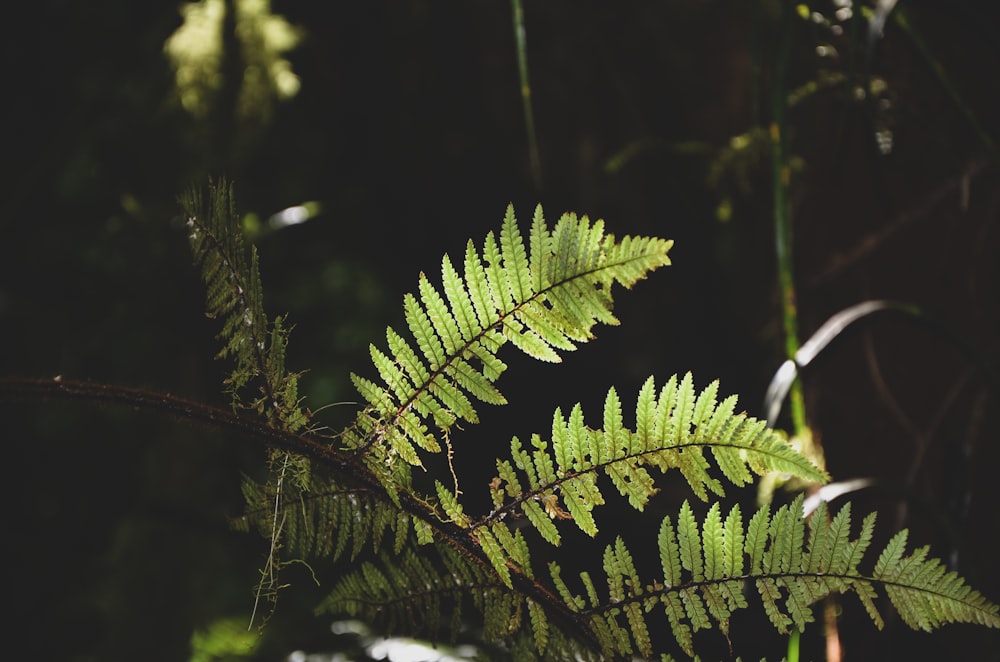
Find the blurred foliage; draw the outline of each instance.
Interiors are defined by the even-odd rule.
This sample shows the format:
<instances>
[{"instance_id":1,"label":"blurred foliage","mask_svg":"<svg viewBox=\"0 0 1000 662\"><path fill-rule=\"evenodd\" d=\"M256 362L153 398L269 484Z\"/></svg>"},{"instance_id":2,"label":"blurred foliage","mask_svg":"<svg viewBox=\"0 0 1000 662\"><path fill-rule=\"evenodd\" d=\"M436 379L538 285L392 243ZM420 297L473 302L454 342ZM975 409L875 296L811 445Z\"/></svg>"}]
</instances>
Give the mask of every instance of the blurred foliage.
<instances>
[{"instance_id":1,"label":"blurred foliage","mask_svg":"<svg viewBox=\"0 0 1000 662\"><path fill-rule=\"evenodd\" d=\"M281 17L271 14L269 0L235 0L227 5L226 0L202 0L181 6L184 24L166 40L165 50L175 70L177 92L182 106L198 118L207 114L215 96L222 87L226 74L224 70L226 28L231 29L237 39L242 63L242 75L236 109L237 117L263 122L269 120L276 100L290 99L299 91L300 83L284 53L296 47L302 35ZM236 13L231 26L227 26L227 12Z\"/></svg>"}]
</instances>

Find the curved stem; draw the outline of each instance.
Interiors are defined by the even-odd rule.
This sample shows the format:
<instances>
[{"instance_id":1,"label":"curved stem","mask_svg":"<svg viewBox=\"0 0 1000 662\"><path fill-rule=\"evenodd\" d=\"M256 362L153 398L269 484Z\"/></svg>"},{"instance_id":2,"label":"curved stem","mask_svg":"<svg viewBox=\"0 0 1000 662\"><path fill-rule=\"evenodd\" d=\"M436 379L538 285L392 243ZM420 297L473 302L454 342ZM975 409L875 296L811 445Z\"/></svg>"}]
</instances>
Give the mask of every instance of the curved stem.
<instances>
[{"instance_id":1,"label":"curved stem","mask_svg":"<svg viewBox=\"0 0 1000 662\"><path fill-rule=\"evenodd\" d=\"M169 414L182 420L200 423L231 431L270 447L299 454L333 470L345 483L366 489L387 499L385 488L376 476L352 455L318 442L312 438L275 428L262 421L170 394L105 384L67 380L62 378L40 379L2 377L0 381L0 400L46 400L55 399L128 406L137 410ZM409 492L400 492L397 496L400 509L430 525L440 540L479 565L492 570L492 565L478 544L467 531L448 521L442 521L436 510ZM598 645L583 616L569 608L558 596L513 564L508 563L514 589L542 606L546 611L567 627L579 641L598 650Z\"/></svg>"}]
</instances>

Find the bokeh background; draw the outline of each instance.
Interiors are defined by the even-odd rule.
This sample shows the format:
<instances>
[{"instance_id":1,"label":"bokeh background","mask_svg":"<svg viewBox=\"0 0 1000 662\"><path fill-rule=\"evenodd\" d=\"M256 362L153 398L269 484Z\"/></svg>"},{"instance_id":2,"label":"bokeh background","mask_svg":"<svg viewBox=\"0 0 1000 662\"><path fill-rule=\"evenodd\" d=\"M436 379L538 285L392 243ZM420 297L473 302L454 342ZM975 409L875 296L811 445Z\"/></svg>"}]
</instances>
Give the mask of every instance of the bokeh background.
<instances>
[{"instance_id":1,"label":"bokeh background","mask_svg":"<svg viewBox=\"0 0 1000 662\"><path fill-rule=\"evenodd\" d=\"M268 313L287 312L294 327L288 359L312 408L353 400L347 372L368 370L367 343L381 343L386 324L400 327L402 294L414 289L418 272L437 273L443 253L457 254L498 225L509 202L524 223L541 202L551 223L566 210L601 218L618 234L652 234L674 238L673 265L618 298L619 327L598 329L598 339L552 366L511 358L501 386L512 403L457 439L459 464L485 489L490 464L513 436L545 430L553 408L581 402L594 413L612 384L629 399L647 376L693 372L700 387L716 378L751 414L760 415L765 388L785 356L775 250L771 126L777 96L789 100L785 118L800 334L803 340L839 310L868 299L892 299L920 307L933 326L894 316L872 316L843 334L803 375L806 414L835 479L871 477L877 486L854 495L856 515L877 507L884 533L910 526L912 544L929 544L986 595L999 601L997 464L1000 202L996 144L1000 134L1000 35L996 10L977 2L723 1L522 1L526 47L519 47L512 3L496 0L379 2L42 0L9 9L3 44L7 92L1 105L0 376L73 378L164 391L226 407L221 385L226 366L214 361L216 324L203 316L203 294L178 217L177 194L214 176L232 178L249 233L259 246ZM112 407L18 400L0 402L0 434L6 454L9 584L4 657L62 660L187 660L207 647L191 638L232 623L245 630L266 545L226 524L241 508L239 476L260 474L264 453L227 433ZM1000 635L984 629L954 625L932 635L910 632L892 617L880 634L850 596L840 618L845 659L1000 659ZM307 571L292 569L276 612L254 645L253 659L278 660L296 650L327 654L347 645L310 611L321 595ZM739 653L781 658L783 642L761 623L733 632ZM634 548L652 543L656 526L623 518L620 532ZM673 513L685 492L668 481L653 510ZM287 227L272 222L280 211L305 204L308 221ZM349 419L352 405L341 403L316 415L333 428ZM816 626L802 638L806 656L823 659L822 631ZM531 115L525 115L518 55L527 57ZM753 490L729 497L753 506Z\"/></svg>"}]
</instances>

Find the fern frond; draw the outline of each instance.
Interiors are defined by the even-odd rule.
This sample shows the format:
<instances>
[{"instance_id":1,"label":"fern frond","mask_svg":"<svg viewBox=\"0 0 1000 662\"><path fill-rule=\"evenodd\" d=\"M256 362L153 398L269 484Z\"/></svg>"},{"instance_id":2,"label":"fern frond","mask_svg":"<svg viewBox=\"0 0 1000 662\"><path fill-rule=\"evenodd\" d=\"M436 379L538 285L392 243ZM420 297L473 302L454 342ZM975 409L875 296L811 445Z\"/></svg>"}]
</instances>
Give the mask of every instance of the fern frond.
<instances>
[{"instance_id":1,"label":"fern frond","mask_svg":"<svg viewBox=\"0 0 1000 662\"><path fill-rule=\"evenodd\" d=\"M198 189L190 189L179 201L186 218L189 242L206 287L206 316L221 319L220 339L222 346L217 357L232 360L234 367L226 381L235 406L245 406L267 416L269 421L292 433L307 425L307 417L300 407L297 392L297 375L286 370L285 353L289 330L280 316L270 324L263 310L263 295L256 247L246 248L231 183L210 183L208 194ZM241 391L253 382L258 383L258 393L247 406L241 403Z\"/></svg>"},{"instance_id":2,"label":"fern frond","mask_svg":"<svg viewBox=\"0 0 1000 662\"><path fill-rule=\"evenodd\" d=\"M949 623L966 622L1000 629L1000 608L969 587L956 573L948 572L939 560L929 558L926 546L907 554L905 530L894 536L879 555L871 571L860 569L874 524L874 516L865 517L858 538L850 539L850 508L844 508L830 520L823 506L809 518L803 517L802 495L772 514L768 505L758 510L744 531L738 505L724 517L714 504L699 527L687 502L683 504L675 525L669 516L663 520L657 542L663 578L643 584L620 537L605 549L603 565L606 578L606 599L599 598L589 576L580 575L591 606L569 589L554 563L549 566L553 581L566 605L589 619L590 627L608 655L650 654L649 632L654 630L656 614L661 609L680 649L694 657L692 632L714 626L726 633L732 613L748 606L742 590L748 584L755 587L771 623L782 634L794 627L801 630L814 620L811 605L831 594L856 593L878 628L883 624L874 602L881 587L905 623L915 629L930 630ZM624 646L619 635L629 633L630 641Z\"/></svg>"},{"instance_id":3,"label":"fern frond","mask_svg":"<svg viewBox=\"0 0 1000 662\"><path fill-rule=\"evenodd\" d=\"M534 452L525 451L516 437L511 442L511 460L497 461L498 475L492 490L494 509L481 523L522 515L551 543L560 544L557 520L572 519L580 529L592 536L598 531L593 509L606 501L597 480L605 474L621 496L640 512L657 489L651 470L679 469L699 498L706 499L709 490L722 495L722 483L709 474L711 467L705 452L709 451L724 476L737 487L748 483L754 474L781 471L813 481L824 482L827 474L788 445L783 436L744 414L734 414L735 396L718 403L716 382L697 394L690 373L681 379L672 376L658 393L652 377L641 386L635 405L636 430L630 430L624 423L621 401L615 389L608 390L603 413L603 428L588 428L580 404L573 407L567 419L558 408L553 417L550 442L533 435ZM719 562L733 563L732 554Z\"/></svg>"},{"instance_id":4,"label":"fern frond","mask_svg":"<svg viewBox=\"0 0 1000 662\"><path fill-rule=\"evenodd\" d=\"M535 210L527 247L511 206L507 209L499 234L488 233L480 251L469 241L463 261L464 275L460 275L448 255L442 259L440 289L421 273L416 293L404 296L404 312L409 338L389 327L386 333L388 352L371 347L372 360L381 379L379 383L352 374L353 380L368 408L359 415L358 433L343 436L349 448L376 454L374 447L387 442L397 455L412 465L420 465L418 449L434 453L441 448L426 427L431 424L444 434L459 421L478 422L474 401L503 405L507 401L494 384L507 366L495 355L507 341L529 355L544 361L560 361L558 351L575 349L577 343L590 339L595 323L618 323L612 314L611 287L615 282L628 288L652 270L670 263L667 254L673 242L661 239L625 237L621 242L604 232L603 224L564 213L552 231L547 227L540 207Z\"/></svg>"}]
</instances>

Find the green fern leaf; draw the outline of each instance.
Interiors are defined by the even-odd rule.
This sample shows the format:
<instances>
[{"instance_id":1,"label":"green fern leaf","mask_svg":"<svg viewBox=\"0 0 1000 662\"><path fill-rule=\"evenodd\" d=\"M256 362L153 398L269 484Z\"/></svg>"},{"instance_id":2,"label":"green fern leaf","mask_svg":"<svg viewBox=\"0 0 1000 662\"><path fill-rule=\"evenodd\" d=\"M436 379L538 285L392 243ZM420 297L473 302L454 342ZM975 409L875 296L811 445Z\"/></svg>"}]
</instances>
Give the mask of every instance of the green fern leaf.
<instances>
[{"instance_id":1,"label":"green fern leaf","mask_svg":"<svg viewBox=\"0 0 1000 662\"><path fill-rule=\"evenodd\" d=\"M700 534L689 503L685 501L682 505L678 518L678 535L681 563L684 570L690 572L695 582L704 580L703 563L701 553L701 547Z\"/></svg>"},{"instance_id":2,"label":"green fern leaf","mask_svg":"<svg viewBox=\"0 0 1000 662\"><path fill-rule=\"evenodd\" d=\"M473 242L471 240L467 243L464 261L464 267L465 281L478 322L478 329L485 329L492 326L492 321L498 318L497 311L494 305L485 269Z\"/></svg>"},{"instance_id":3,"label":"green fern leaf","mask_svg":"<svg viewBox=\"0 0 1000 662\"><path fill-rule=\"evenodd\" d=\"M503 541L501 541L510 558L513 560L525 577L533 580L534 576L530 561L530 553L528 545L521 530L514 530L512 536L506 525L499 523L494 525L493 529L497 530L501 529L505 532Z\"/></svg>"},{"instance_id":4,"label":"green fern leaf","mask_svg":"<svg viewBox=\"0 0 1000 662\"><path fill-rule=\"evenodd\" d=\"M414 531L417 538L418 545L427 545L433 543L434 539L433 530L428 522L416 519L413 521Z\"/></svg>"},{"instance_id":5,"label":"green fern leaf","mask_svg":"<svg viewBox=\"0 0 1000 662\"><path fill-rule=\"evenodd\" d=\"M503 334L506 339L527 355L540 361L556 363L562 360L552 347L552 343L547 341L534 330L530 328L525 328L520 318L509 318L503 324Z\"/></svg>"},{"instance_id":6,"label":"green fern leaf","mask_svg":"<svg viewBox=\"0 0 1000 662\"><path fill-rule=\"evenodd\" d=\"M492 565L503 584L509 588L513 588L510 570L507 565L507 558L500 543L495 538L491 531L484 528L479 528L476 533L476 538L485 555Z\"/></svg>"},{"instance_id":7,"label":"green fern leaf","mask_svg":"<svg viewBox=\"0 0 1000 662\"><path fill-rule=\"evenodd\" d=\"M887 568L897 569L901 558L905 550L908 534L907 530L902 530L892 537L880 556L875 566L875 570L874 574L876 578L887 577Z\"/></svg>"},{"instance_id":8,"label":"green fern leaf","mask_svg":"<svg viewBox=\"0 0 1000 662\"><path fill-rule=\"evenodd\" d=\"M657 543L663 580L642 583L620 538L605 549L603 563L607 578L608 594L604 600L587 587L591 607L582 611L591 617L591 628L607 654L648 654L646 638L651 626L650 600L658 601L680 648L693 657L692 633L713 626L726 633L732 613L748 605L741 591L745 582L754 584L768 619L783 634L793 627L802 630L815 620L811 605L831 593L856 593L878 628L883 622L874 606L878 587L883 588L903 621L912 628L930 630L952 622L970 622L1000 629L1000 609L964 583L955 573L947 572L940 560L928 558L927 547L906 554L906 532L895 535L879 555L870 574L859 567L872 534L874 517L865 517L858 539L850 539L850 510L845 508L827 521L826 517L802 517L802 495L770 515L766 506L759 509L743 532L738 506L723 518L717 506L710 508L700 528L686 501L679 510L676 533L669 517L662 521ZM619 631L638 633L625 646L618 638ZM561 579L560 593L579 604Z\"/></svg>"},{"instance_id":9,"label":"green fern leaf","mask_svg":"<svg viewBox=\"0 0 1000 662\"><path fill-rule=\"evenodd\" d=\"M523 448L518 438L514 437L511 442L511 455L516 467L525 473L530 490L538 487L538 479L534 469L534 465L527 452Z\"/></svg>"},{"instance_id":10,"label":"green fern leaf","mask_svg":"<svg viewBox=\"0 0 1000 662\"><path fill-rule=\"evenodd\" d=\"M489 404L500 405L507 404L507 400L491 382L489 377L480 372L463 359L457 359L447 365L444 371L446 375L454 380L456 384L467 391L474 397Z\"/></svg>"},{"instance_id":11,"label":"green fern leaf","mask_svg":"<svg viewBox=\"0 0 1000 662\"><path fill-rule=\"evenodd\" d=\"M451 492L439 481L435 481L435 486L439 501L445 513L449 520L463 528L468 528L469 524L468 517L464 514L462 505L458 500L456 495Z\"/></svg>"},{"instance_id":12,"label":"green fern leaf","mask_svg":"<svg viewBox=\"0 0 1000 662\"><path fill-rule=\"evenodd\" d=\"M502 253L493 233L489 232L484 240L483 254L486 270L486 278L494 308L505 316L513 311L515 304L510 289L510 282L504 269Z\"/></svg>"},{"instance_id":13,"label":"green fern leaf","mask_svg":"<svg viewBox=\"0 0 1000 662\"><path fill-rule=\"evenodd\" d=\"M681 441L686 439L694 418L694 410L696 394L691 373L687 373L681 381L675 395L671 398L674 402L670 412L668 439L679 446Z\"/></svg>"},{"instance_id":14,"label":"green fern leaf","mask_svg":"<svg viewBox=\"0 0 1000 662\"><path fill-rule=\"evenodd\" d=\"M442 262L442 280L444 291L463 340L467 342L473 340L481 327L464 282L453 265L449 256L445 255Z\"/></svg>"},{"instance_id":15,"label":"green fern leaf","mask_svg":"<svg viewBox=\"0 0 1000 662\"><path fill-rule=\"evenodd\" d=\"M592 537L597 535L598 529L592 511L594 506L603 503L603 499L594 499L593 495L595 491L594 477L593 473L586 473L571 479L561 484L561 492L566 504L570 517L580 529Z\"/></svg>"},{"instance_id":16,"label":"green fern leaf","mask_svg":"<svg viewBox=\"0 0 1000 662\"><path fill-rule=\"evenodd\" d=\"M545 341L544 343L556 349L571 351L576 349L576 345L570 340L568 333L572 328L572 324L561 318L555 311L536 300L532 300L523 305L517 314L517 321L523 324L526 330ZM551 362L557 362L561 360L558 353L551 350L546 353L546 358L542 359ZM584 342L589 337L573 334L579 336L573 339Z\"/></svg>"},{"instance_id":17,"label":"green fern leaf","mask_svg":"<svg viewBox=\"0 0 1000 662\"><path fill-rule=\"evenodd\" d=\"M526 601L535 645L535 650L539 653L544 653L548 643L550 631L549 624L544 610L539 604L530 599Z\"/></svg>"},{"instance_id":18,"label":"green fern leaf","mask_svg":"<svg viewBox=\"0 0 1000 662\"><path fill-rule=\"evenodd\" d=\"M531 300L535 293L530 272L528 257L515 217L513 206L508 204L501 231L501 247L504 268L507 278L513 301L518 302L526 302Z\"/></svg>"},{"instance_id":19,"label":"green fern leaf","mask_svg":"<svg viewBox=\"0 0 1000 662\"><path fill-rule=\"evenodd\" d=\"M550 234L540 208L534 214L527 250L512 209L508 206L499 234L488 233L480 252L471 241L467 244L461 277L448 255L442 259L440 290L421 272L416 293L404 296L404 315L413 344L391 328L387 330L388 352L372 348L371 355L382 384L359 378L353 379L369 410L359 413L355 432L345 435L349 447L368 454L385 455L373 447L388 442L400 457L413 464L421 463L413 448L434 449L442 446L427 439L426 425L409 421L401 433L421 435L405 443L388 430L402 428L401 418L413 412L446 435L457 420L479 421L472 399L498 405L507 401L494 384L507 366L495 354L507 341L530 356L545 361L560 361L558 350L575 350L575 342L589 340L594 323L617 323L611 312L611 284L618 283L629 287L653 269L669 264L667 254L672 242L651 238L626 238L619 242L604 232L603 223L564 214ZM377 421L374 428L366 429L371 418Z\"/></svg>"},{"instance_id":20,"label":"green fern leaf","mask_svg":"<svg viewBox=\"0 0 1000 662\"><path fill-rule=\"evenodd\" d=\"M722 535L723 564L724 570L723 577L740 577L744 572L744 553L745 537L741 510L737 503L727 516L723 526ZM743 601L737 598L737 602Z\"/></svg>"},{"instance_id":21,"label":"green fern leaf","mask_svg":"<svg viewBox=\"0 0 1000 662\"><path fill-rule=\"evenodd\" d=\"M531 460L537 474L539 482L543 484L551 484L557 481L558 479L552 457L547 451L547 445L538 434L532 434L532 445L534 449L531 456Z\"/></svg>"},{"instance_id":22,"label":"green fern leaf","mask_svg":"<svg viewBox=\"0 0 1000 662\"><path fill-rule=\"evenodd\" d=\"M702 629L707 629L711 627L711 622L701 595L698 590L692 587L684 587L678 591L685 609L685 612L689 620L692 631L696 632Z\"/></svg>"},{"instance_id":23,"label":"green fern leaf","mask_svg":"<svg viewBox=\"0 0 1000 662\"><path fill-rule=\"evenodd\" d=\"M632 446L629 450L630 454L639 454L654 446L653 442L655 438L656 392L654 379L650 376L643 384L638 394L636 408L636 427L635 434L631 436Z\"/></svg>"},{"instance_id":24,"label":"green fern leaf","mask_svg":"<svg viewBox=\"0 0 1000 662\"><path fill-rule=\"evenodd\" d=\"M600 464L613 458L623 456L630 451L629 438L632 434L624 427L621 402L613 386L608 392L605 401L603 417L603 429L600 437L604 443L597 446L604 449L600 454L595 454L594 462Z\"/></svg>"},{"instance_id":25,"label":"green fern leaf","mask_svg":"<svg viewBox=\"0 0 1000 662\"><path fill-rule=\"evenodd\" d=\"M590 434L584 422L582 407L578 404L571 410L567 425L567 442L570 452L570 463L565 467L572 471L585 471L593 467L590 458Z\"/></svg>"},{"instance_id":26,"label":"green fern leaf","mask_svg":"<svg viewBox=\"0 0 1000 662\"><path fill-rule=\"evenodd\" d=\"M454 356L462 350L465 340L445 300L422 272L418 279L418 288L421 300L425 306L436 335L441 339L446 356Z\"/></svg>"},{"instance_id":27,"label":"green fern leaf","mask_svg":"<svg viewBox=\"0 0 1000 662\"><path fill-rule=\"evenodd\" d=\"M541 535L546 541L555 546L559 545L561 541L561 537L557 528L553 521L553 517L546 513L537 501L528 499L522 502L522 510L529 522ZM554 495L543 495L541 499L544 502L555 499Z\"/></svg>"},{"instance_id":28,"label":"green fern leaf","mask_svg":"<svg viewBox=\"0 0 1000 662\"><path fill-rule=\"evenodd\" d=\"M442 377L429 382L427 386L428 392L434 396L447 410L471 423L478 423L478 415L469 399L458 385L442 376ZM449 426L442 426L442 430L447 430Z\"/></svg>"},{"instance_id":29,"label":"green fern leaf","mask_svg":"<svg viewBox=\"0 0 1000 662\"><path fill-rule=\"evenodd\" d=\"M209 183L208 192L191 189L180 200L189 233L188 239L206 289L206 315L222 322L218 336L221 346L216 358L231 360L232 369L225 381L234 408L249 410L262 417L275 429L295 434L308 427L309 417L300 405L297 382L299 375L286 369L285 360L289 329L284 318L279 316L270 323L264 312L258 253L254 246L246 247L231 184L224 181ZM310 465L306 458L272 449L269 454L272 473L266 488L274 490L269 502L272 513L266 534L271 546L259 593L274 593L280 584L275 576L283 564L279 554L286 531L277 515L287 506L286 494L304 489L310 482Z\"/></svg>"},{"instance_id":30,"label":"green fern leaf","mask_svg":"<svg viewBox=\"0 0 1000 662\"><path fill-rule=\"evenodd\" d=\"M405 339L389 327L386 332L388 347L394 358L404 370L412 383L425 383L430 377L428 370Z\"/></svg>"},{"instance_id":31,"label":"green fern leaf","mask_svg":"<svg viewBox=\"0 0 1000 662\"><path fill-rule=\"evenodd\" d=\"M707 579L714 580L724 577L726 568L725 555L722 544L723 536L722 522L719 509L719 504L715 503L710 508L704 521L701 535L704 554L704 572Z\"/></svg>"},{"instance_id":32,"label":"green fern leaf","mask_svg":"<svg viewBox=\"0 0 1000 662\"><path fill-rule=\"evenodd\" d=\"M426 311L414 295L408 293L404 298L404 308L405 318L411 332L414 336L421 351L428 363L430 372L436 372L446 361L446 354L440 338L437 334Z\"/></svg>"},{"instance_id":33,"label":"green fern leaf","mask_svg":"<svg viewBox=\"0 0 1000 662\"><path fill-rule=\"evenodd\" d=\"M764 504L755 512L750 521L745 538L745 551L748 557L750 575L757 575L762 573L762 564L767 542L767 531L770 520L770 509L768 504Z\"/></svg>"},{"instance_id":34,"label":"green fern leaf","mask_svg":"<svg viewBox=\"0 0 1000 662\"><path fill-rule=\"evenodd\" d=\"M693 644L693 632L687 621L687 614L679 593L671 592L665 592L660 596L662 604L676 642L681 649L692 658L695 654Z\"/></svg>"},{"instance_id":35,"label":"green fern leaf","mask_svg":"<svg viewBox=\"0 0 1000 662\"><path fill-rule=\"evenodd\" d=\"M388 386L390 391L398 397L402 394L407 394L411 391L411 386L401 370L389 357L384 354L373 345L369 345L370 355L383 381Z\"/></svg>"},{"instance_id":36,"label":"green fern leaf","mask_svg":"<svg viewBox=\"0 0 1000 662\"><path fill-rule=\"evenodd\" d=\"M533 291L538 292L546 290L550 287L551 283L549 268L549 259L552 254L551 237L545 222L542 207L538 204L534 210L529 237L529 271L531 276Z\"/></svg>"},{"instance_id":37,"label":"green fern leaf","mask_svg":"<svg viewBox=\"0 0 1000 662\"><path fill-rule=\"evenodd\" d=\"M595 586L588 572L585 571L580 573L580 578L583 585L591 606L595 608L599 607L601 603Z\"/></svg>"},{"instance_id":38,"label":"green fern leaf","mask_svg":"<svg viewBox=\"0 0 1000 662\"><path fill-rule=\"evenodd\" d=\"M722 483L710 473L712 467L704 450L709 450L726 477L741 486L753 471L760 474L780 468L791 474L818 481L824 481L827 475L787 444L781 435L743 414L732 415L735 399L727 398L721 405L716 402L717 383L697 394L690 374L681 379L672 377L656 396L652 377L639 390L635 408L636 432L631 431L625 424L621 400L613 387L607 392L603 414L603 428L594 430L586 425L581 405L574 405L567 419L558 408L553 416L550 442L534 434L531 441L535 449L530 456L515 438L511 445L512 467L524 477L513 490L510 480L502 475L509 499L497 504L488 519L502 517L521 508L524 502L543 501L549 514L564 515L547 523L534 512L527 517L534 527L544 526L543 537L550 541L561 539L551 531L559 520L571 520L591 537L598 532L594 509L606 501L598 480L605 474L617 490L636 509L641 511L658 489L650 469L679 469L697 495L705 499L708 489L722 494Z\"/></svg>"}]
</instances>

